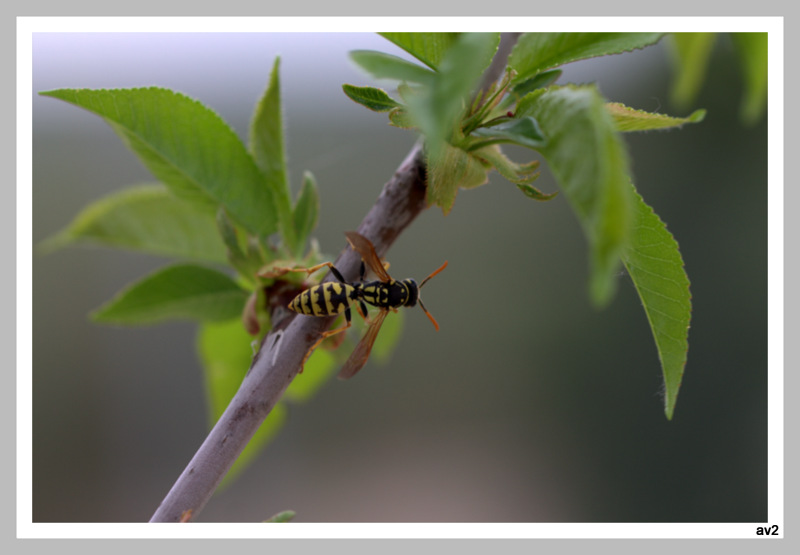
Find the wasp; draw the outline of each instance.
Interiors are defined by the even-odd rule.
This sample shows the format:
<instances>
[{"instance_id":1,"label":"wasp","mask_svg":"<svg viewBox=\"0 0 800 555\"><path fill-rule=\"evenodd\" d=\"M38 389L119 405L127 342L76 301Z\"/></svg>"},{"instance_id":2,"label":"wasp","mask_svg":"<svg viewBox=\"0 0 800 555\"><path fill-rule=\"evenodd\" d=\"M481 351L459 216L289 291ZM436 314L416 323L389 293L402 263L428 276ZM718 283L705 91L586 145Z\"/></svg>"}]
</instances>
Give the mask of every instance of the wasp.
<instances>
[{"instance_id":1,"label":"wasp","mask_svg":"<svg viewBox=\"0 0 800 555\"><path fill-rule=\"evenodd\" d=\"M346 324L339 328L323 332L322 337L309 351L309 355L324 339L340 333L351 327L353 305L368 324L368 328L338 375L339 379L349 379L362 369L368 358L381 327L388 313L404 306L413 307L418 303L438 331L439 325L421 301L419 291L430 279L446 268L447 262L423 280L419 285L412 279L394 280L388 273L370 241L358 233L350 231L345 233L348 243L362 257L359 282L348 283L330 261L308 268L297 268L290 271L304 271L310 274L326 266L339 282L328 282L313 286L297 295L287 307L297 313L312 316L331 316L344 313ZM380 309L371 322L367 315L367 303ZM365 262L377 277L376 281L365 282L366 267Z\"/></svg>"}]
</instances>

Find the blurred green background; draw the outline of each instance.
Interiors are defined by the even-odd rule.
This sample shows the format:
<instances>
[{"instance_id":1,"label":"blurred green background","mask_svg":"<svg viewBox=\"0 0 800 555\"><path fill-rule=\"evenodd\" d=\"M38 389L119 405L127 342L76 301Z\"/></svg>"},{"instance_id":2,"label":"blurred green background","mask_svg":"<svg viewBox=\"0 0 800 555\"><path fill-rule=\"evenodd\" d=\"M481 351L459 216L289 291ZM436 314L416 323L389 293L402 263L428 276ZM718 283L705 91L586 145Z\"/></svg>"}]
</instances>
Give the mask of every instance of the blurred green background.
<instances>
[{"instance_id":1,"label":"blurred green background","mask_svg":"<svg viewBox=\"0 0 800 555\"><path fill-rule=\"evenodd\" d=\"M587 250L580 228L563 197L545 204L531 201L495 174L487 186L460 194L449 217L428 209L389 251L393 276L422 278L448 259L450 266L424 289L425 304L442 326L437 334L420 310L407 311L401 344L387 365L370 364L351 382L331 381L311 403L291 407L287 426L239 480L210 500L199 521L259 521L285 508L297 511L297 521L720 522L767 521L767 125L745 128L737 118L742 86L730 40L717 41L706 85L695 106L709 109L705 122L678 130L627 135L637 188L679 241L691 283L694 306L688 363L673 422L664 419L658 356L636 293L627 275L620 273L617 297L605 311L594 311L587 297ZM322 211L316 234L324 251L334 256L345 246L342 232L356 227L415 140L414 134L389 127L385 116L369 112L346 98L340 84L374 84L346 59L349 49L370 48L401 54L393 45L372 34L116 34L48 33L33 37L33 238L35 243L62 229L87 202L152 177L97 116L34 92L56 88L160 86L176 89L211 106L245 138L252 109L265 88L274 57L279 55L292 185L297 192L303 170L312 170L319 183ZM149 518L204 438L207 428L201 371L195 351L195 324L181 323L131 329L95 326L85 316L126 284L167 263L165 259L85 247L33 258L33 521L143 521ZM667 40L647 50L568 65L560 82L596 82L607 98L637 108L680 115L669 104L670 71ZM556 188L546 168L537 186L548 193ZM517 161L531 159L528 151L511 151Z\"/></svg>"}]
</instances>

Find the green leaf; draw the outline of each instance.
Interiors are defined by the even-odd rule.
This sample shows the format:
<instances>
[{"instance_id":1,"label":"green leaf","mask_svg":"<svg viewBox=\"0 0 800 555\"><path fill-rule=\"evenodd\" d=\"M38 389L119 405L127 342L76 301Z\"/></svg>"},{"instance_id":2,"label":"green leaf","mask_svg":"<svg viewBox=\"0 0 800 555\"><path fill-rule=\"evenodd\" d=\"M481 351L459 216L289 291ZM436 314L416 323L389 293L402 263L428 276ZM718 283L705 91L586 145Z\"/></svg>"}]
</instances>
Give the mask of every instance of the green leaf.
<instances>
[{"instance_id":1,"label":"green leaf","mask_svg":"<svg viewBox=\"0 0 800 555\"><path fill-rule=\"evenodd\" d=\"M512 93L517 96L521 97L539 88L545 88L555 82L562 75L562 70L558 69L543 71L526 80L523 80L512 87Z\"/></svg>"},{"instance_id":2,"label":"green leaf","mask_svg":"<svg viewBox=\"0 0 800 555\"><path fill-rule=\"evenodd\" d=\"M403 108L398 107L390 111L389 116L390 124L396 127L404 129L410 129L414 128L414 123L406 110Z\"/></svg>"},{"instance_id":3,"label":"green leaf","mask_svg":"<svg viewBox=\"0 0 800 555\"><path fill-rule=\"evenodd\" d=\"M258 271L267 261L264 255L265 251L252 247L259 244L254 240L248 241L248 236L237 229L222 207L218 211L216 222L219 233L225 246L227 261L237 272L254 287L257 281L255 277Z\"/></svg>"},{"instance_id":4,"label":"green leaf","mask_svg":"<svg viewBox=\"0 0 800 555\"><path fill-rule=\"evenodd\" d=\"M268 519L263 522L268 523L284 523L289 522L294 519L296 515L295 511L290 510L286 510L278 513L274 515Z\"/></svg>"},{"instance_id":5,"label":"green leaf","mask_svg":"<svg viewBox=\"0 0 800 555\"><path fill-rule=\"evenodd\" d=\"M568 86L539 90L524 97L518 105L517 116L531 115L537 120L548 142L540 150L567 196L583 227L589 243L591 264L590 295L595 305L602 306L609 301L614 292L620 255L628 245L632 220L632 203L627 152L605 107L605 101L594 86Z\"/></svg>"},{"instance_id":6,"label":"green leaf","mask_svg":"<svg viewBox=\"0 0 800 555\"><path fill-rule=\"evenodd\" d=\"M510 143L529 148L536 149L544 145L546 141L536 120L530 116L514 118L494 126L476 129L470 136L485 138L487 140L479 142L480 146L484 146L489 144L506 143Z\"/></svg>"},{"instance_id":7,"label":"green leaf","mask_svg":"<svg viewBox=\"0 0 800 555\"><path fill-rule=\"evenodd\" d=\"M527 183L515 183L519 190L528 197L538 201L545 201L552 200L557 194L557 192L549 193L544 193L536 188Z\"/></svg>"},{"instance_id":8,"label":"green leaf","mask_svg":"<svg viewBox=\"0 0 800 555\"><path fill-rule=\"evenodd\" d=\"M673 33L671 37L673 65L677 74L671 90L671 101L679 109L686 109L690 107L697 95L705 77L713 45L716 37L715 33Z\"/></svg>"},{"instance_id":9,"label":"green leaf","mask_svg":"<svg viewBox=\"0 0 800 555\"><path fill-rule=\"evenodd\" d=\"M93 313L92 317L95 321L105 323L139 325L155 323L171 319L190 319L204 321L216 321L228 319L240 315L248 294L242 289L227 275L206 267L189 264L180 264L166 267L155 272L124 289L113 299Z\"/></svg>"},{"instance_id":10,"label":"green leaf","mask_svg":"<svg viewBox=\"0 0 800 555\"><path fill-rule=\"evenodd\" d=\"M320 203L316 183L313 176L309 171L304 174L303 185L294 208L293 217L295 232L298 242L295 254L298 258L302 256L304 245L317 223Z\"/></svg>"},{"instance_id":11,"label":"green leaf","mask_svg":"<svg viewBox=\"0 0 800 555\"><path fill-rule=\"evenodd\" d=\"M237 222L253 233L265 235L275 232L277 225L277 214L273 190L265 186L263 176L242 143L229 126L215 113L200 103L181 94L166 89L152 88L100 90L78 89L64 89L39 93L66 101L101 116L135 153L153 174L178 196L214 211L221 203Z\"/></svg>"},{"instance_id":12,"label":"green leaf","mask_svg":"<svg viewBox=\"0 0 800 555\"><path fill-rule=\"evenodd\" d=\"M437 69L443 58L446 52L458 38L458 33L409 33L405 32L397 33L390 33L378 33L383 37L392 42L413 56L432 69Z\"/></svg>"},{"instance_id":13,"label":"green leaf","mask_svg":"<svg viewBox=\"0 0 800 555\"><path fill-rule=\"evenodd\" d=\"M557 67L570 62L594 57L627 52L654 44L662 37L663 33L526 33L521 36L515 45L509 58L508 65L518 73L513 82L521 83L535 76L540 72Z\"/></svg>"},{"instance_id":14,"label":"green leaf","mask_svg":"<svg viewBox=\"0 0 800 555\"><path fill-rule=\"evenodd\" d=\"M395 56L370 50L357 50L349 52L351 59L374 78L379 79L389 79L419 83L430 83L434 76L433 72L423 67Z\"/></svg>"},{"instance_id":15,"label":"green leaf","mask_svg":"<svg viewBox=\"0 0 800 555\"><path fill-rule=\"evenodd\" d=\"M292 382L287 388L285 394L285 399L295 402L305 402L312 398L323 385L329 381L337 369L337 365L338 359L334 353L320 346L311 354L304 367L302 373L298 374Z\"/></svg>"},{"instance_id":16,"label":"green leaf","mask_svg":"<svg viewBox=\"0 0 800 555\"><path fill-rule=\"evenodd\" d=\"M499 45L499 33L468 33L459 36L457 40L446 53L430 86L409 99L407 109L412 119L425 137L427 148L435 155L435 151L447 140L453 140L451 137L464 111L465 103L473 92L482 74L489 65Z\"/></svg>"},{"instance_id":17,"label":"green leaf","mask_svg":"<svg viewBox=\"0 0 800 555\"><path fill-rule=\"evenodd\" d=\"M373 87L359 87L347 84L343 84L343 90L346 95L354 101L376 112L382 112L389 111L401 105L390 97L386 92L381 89Z\"/></svg>"},{"instance_id":18,"label":"green leaf","mask_svg":"<svg viewBox=\"0 0 800 555\"><path fill-rule=\"evenodd\" d=\"M634 190L634 227L630 245L623 255L623 261L641 299L656 342L665 384L665 412L668 419L672 418L687 359L688 343L688 333L691 315L691 297L688 279L677 243L662 221Z\"/></svg>"},{"instance_id":19,"label":"green leaf","mask_svg":"<svg viewBox=\"0 0 800 555\"><path fill-rule=\"evenodd\" d=\"M733 33L732 38L740 57L744 81L744 94L740 111L740 116L743 122L748 125L753 125L762 117L767 105L768 61L768 33Z\"/></svg>"},{"instance_id":20,"label":"green leaf","mask_svg":"<svg viewBox=\"0 0 800 555\"><path fill-rule=\"evenodd\" d=\"M176 198L160 185L142 185L116 192L85 207L64 230L40 244L42 250L51 250L73 244L93 244L116 248L123 248L158 255L182 257L223 263L226 259L224 246L217 232L213 216L204 211L199 211L191 205Z\"/></svg>"},{"instance_id":21,"label":"green leaf","mask_svg":"<svg viewBox=\"0 0 800 555\"><path fill-rule=\"evenodd\" d=\"M281 105L279 70L280 59L276 57L267 89L257 105L250 127L249 141L250 151L256 163L266 179L267 186L274 194L280 229L284 242L294 251L295 241L291 216L291 203L287 173L284 140L284 135Z\"/></svg>"},{"instance_id":22,"label":"green leaf","mask_svg":"<svg viewBox=\"0 0 800 555\"><path fill-rule=\"evenodd\" d=\"M697 110L688 116L682 118L669 116L664 114L652 113L631 108L619 103L606 103L606 109L610 113L614 119L617 130L623 132L662 129L674 127L680 127L686 123L698 123L702 121L706 114L706 110L702 109Z\"/></svg>"},{"instance_id":23,"label":"green leaf","mask_svg":"<svg viewBox=\"0 0 800 555\"><path fill-rule=\"evenodd\" d=\"M457 147L444 143L436 152L426 151L427 183L427 202L441 207L444 214L448 214L452 208L459 188L471 188L488 183L487 166L474 156Z\"/></svg>"},{"instance_id":24,"label":"green leaf","mask_svg":"<svg viewBox=\"0 0 800 555\"><path fill-rule=\"evenodd\" d=\"M505 178L513 183L528 197L540 201L545 201L553 199L557 194L557 192L549 193L544 193L529 184L535 181L539 176L539 161L535 160L524 164L518 164L508 159L496 145L485 147L473 152L475 156L486 161L492 166Z\"/></svg>"},{"instance_id":25,"label":"green leaf","mask_svg":"<svg viewBox=\"0 0 800 555\"><path fill-rule=\"evenodd\" d=\"M222 414L239 388L251 364L253 354L252 339L245 331L239 318L217 323L205 323L199 329L197 342L198 354L203 366L205 386L208 400L208 414L209 428L213 426ZM274 437L283 426L287 417L287 409L285 403L278 403L251 439L220 485L220 490L230 485Z\"/></svg>"},{"instance_id":26,"label":"green leaf","mask_svg":"<svg viewBox=\"0 0 800 555\"><path fill-rule=\"evenodd\" d=\"M490 145L471 152L472 155L494 167L504 178L516 184L527 184L532 182L539 177L539 161L535 160L524 164L518 164L510 160L500 149L497 145Z\"/></svg>"}]
</instances>

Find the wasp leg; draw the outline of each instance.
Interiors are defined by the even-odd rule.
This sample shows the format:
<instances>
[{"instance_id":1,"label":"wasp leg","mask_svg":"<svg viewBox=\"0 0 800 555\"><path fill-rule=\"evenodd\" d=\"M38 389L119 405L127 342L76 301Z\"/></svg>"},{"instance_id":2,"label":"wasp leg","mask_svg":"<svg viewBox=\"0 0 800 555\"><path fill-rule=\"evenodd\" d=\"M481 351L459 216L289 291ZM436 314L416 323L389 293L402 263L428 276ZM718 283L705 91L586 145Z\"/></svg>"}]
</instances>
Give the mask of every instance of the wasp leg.
<instances>
[{"instance_id":1,"label":"wasp leg","mask_svg":"<svg viewBox=\"0 0 800 555\"><path fill-rule=\"evenodd\" d=\"M301 363L299 373L303 372L304 365L315 349L326 339L345 331L350 328L352 324L351 319L351 313L350 308L347 308L344 313L346 321L345 325L339 328L322 332L320 338L310 347Z\"/></svg>"},{"instance_id":2,"label":"wasp leg","mask_svg":"<svg viewBox=\"0 0 800 555\"><path fill-rule=\"evenodd\" d=\"M309 276L323 267L327 266L338 281L342 283L348 283L334 265L330 262L325 262L309 268L277 268L270 272L270 277L274 277L275 272L280 272L276 275L283 275L289 272L306 272ZM363 280L363 273L362 275L362 282Z\"/></svg>"},{"instance_id":3,"label":"wasp leg","mask_svg":"<svg viewBox=\"0 0 800 555\"><path fill-rule=\"evenodd\" d=\"M298 268L278 267L274 268L266 274L259 274L263 277L278 277L290 272L305 272L309 276L313 273L326 266L330 268L339 279L342 275L336 270L331 262L324 262L308 268ZM340 281L344 281L342 278Z\"/></svg>"}]
</instances>

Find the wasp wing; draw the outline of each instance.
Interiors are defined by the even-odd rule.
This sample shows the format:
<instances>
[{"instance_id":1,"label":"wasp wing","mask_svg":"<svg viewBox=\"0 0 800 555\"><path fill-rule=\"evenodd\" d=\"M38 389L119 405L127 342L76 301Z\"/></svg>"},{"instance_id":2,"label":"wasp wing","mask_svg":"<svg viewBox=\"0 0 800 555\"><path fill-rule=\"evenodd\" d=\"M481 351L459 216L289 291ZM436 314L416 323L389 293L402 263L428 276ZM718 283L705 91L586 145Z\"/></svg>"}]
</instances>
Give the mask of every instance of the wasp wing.
<instances>
[{"instance_id":1,"label":"wasp wing","mask_svg":"<svg viewBox=\"0 0 800 555\"><path fill-rule=\"evenodd\" d=\"M368 239L356 232L349 231L344 233L348 241L354 250L360 254L362 258L380 280L387 283L392 281L392 280L376 252L374 246Z\"/></svg>"},{"instance_id":2,"label":"wasp wing","mask_svg":"<svg viewBox=\"0 0 800 555\"><path fill-rule=\"evenodd\" d=\"M344 380L353 377L357 372L361 370L367 361L375 341L383 323L389 311L388 309L383 309L375 315L364 335L355 348L339 373L338 378Z\"/></svg>"}]
</instances>

